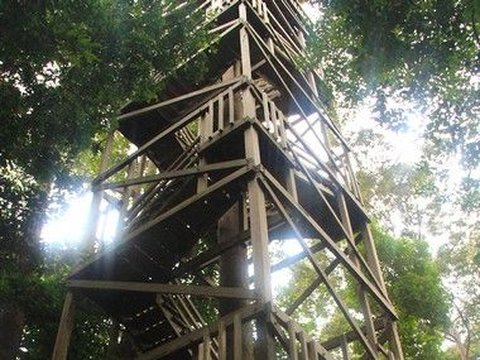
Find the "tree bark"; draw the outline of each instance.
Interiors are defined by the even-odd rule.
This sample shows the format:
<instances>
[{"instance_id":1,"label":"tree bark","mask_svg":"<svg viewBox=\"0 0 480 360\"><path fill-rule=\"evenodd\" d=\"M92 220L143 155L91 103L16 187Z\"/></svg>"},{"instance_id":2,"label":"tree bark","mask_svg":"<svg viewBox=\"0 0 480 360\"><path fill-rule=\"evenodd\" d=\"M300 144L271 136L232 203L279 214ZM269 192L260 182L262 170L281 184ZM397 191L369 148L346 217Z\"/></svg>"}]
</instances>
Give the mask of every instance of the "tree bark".
<instances>
[{"instance_id":1,"label":"tree bark","mask_svg":"<svg viewBox=\"0 0 480 360\"><path fill-rule=\"evenodd\" d=\"M22 335L25 322L25 316L23 310L19 307L12 304L4 303L0 305L0 359L5 360L14 360L19 350Z\"/></svg>"}]
</instances>

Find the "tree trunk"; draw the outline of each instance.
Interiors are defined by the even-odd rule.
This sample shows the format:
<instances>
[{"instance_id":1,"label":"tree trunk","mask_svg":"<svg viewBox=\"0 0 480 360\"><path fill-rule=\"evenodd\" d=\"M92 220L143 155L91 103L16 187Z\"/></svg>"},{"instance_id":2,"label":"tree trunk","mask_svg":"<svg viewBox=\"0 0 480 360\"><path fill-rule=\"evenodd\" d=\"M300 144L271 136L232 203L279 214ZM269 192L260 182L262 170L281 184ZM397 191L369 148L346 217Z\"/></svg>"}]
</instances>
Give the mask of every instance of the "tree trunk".
<instances>
[{"instance_id":1,"label":"tree trunk","mask_svg":"<svg viewBox=\"0 0 480 360\"><path fill-rule=\"evenodd\" d=\"M25 322L25 315L21 308L15 305L6 303L8 304L0 304L0 359L5 360L14 360L19 350L22 335Z\"/></svg>"}]
</instances>

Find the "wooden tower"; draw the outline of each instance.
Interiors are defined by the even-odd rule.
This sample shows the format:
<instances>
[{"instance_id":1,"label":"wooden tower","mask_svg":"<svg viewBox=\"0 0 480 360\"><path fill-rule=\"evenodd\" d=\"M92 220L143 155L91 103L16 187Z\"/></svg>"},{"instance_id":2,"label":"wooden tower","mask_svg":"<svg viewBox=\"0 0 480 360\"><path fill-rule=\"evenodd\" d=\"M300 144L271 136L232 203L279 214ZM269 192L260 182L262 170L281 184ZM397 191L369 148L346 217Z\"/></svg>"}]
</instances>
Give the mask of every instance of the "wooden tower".
<instances>
[{"instance_id":1,"label":"wooden tower","mask_svg":"<svg viewBox=\"0 0 480 360\"><path fill-rule=\"evenodd\" d=\"M396 316L386 290L359 190L351 166L349 148L322 106L316 86L321 80L316 72L302 72L295 64L305 45L305 16L298 2L294 0L209 0L199 3L199 11L206 11L216 50L208 58L208 74L200 84L179 79L169 82L157 104L128 104L119 118L118 131L137 149L114 166L104 170L93 182L94 196L93 219L98 218L97 208L102 198L119 199L121 218L120 234L113 247L100 250L70 276L53 359L65 359L74 323L75 299L86 297L101 308L117 323L131 343L135 353L123 357L139 359L236 359L350 359L353 347L367 359L403 359L395 322ZM317 288L323 288L346 321L349 329L327 339L308 332L290 317ZM270 280L278 270L303 263L313 269L318 277L285 307L278 308ZM330 276L338 272L358 295L358 304L353 308L344 301ZM273 261L272 248L278 241L297 242L304 251ZM89 232L92 240L97 232L95 224ZM107 145L104 167L109 157Z\"/></svg>"}]
</instances>

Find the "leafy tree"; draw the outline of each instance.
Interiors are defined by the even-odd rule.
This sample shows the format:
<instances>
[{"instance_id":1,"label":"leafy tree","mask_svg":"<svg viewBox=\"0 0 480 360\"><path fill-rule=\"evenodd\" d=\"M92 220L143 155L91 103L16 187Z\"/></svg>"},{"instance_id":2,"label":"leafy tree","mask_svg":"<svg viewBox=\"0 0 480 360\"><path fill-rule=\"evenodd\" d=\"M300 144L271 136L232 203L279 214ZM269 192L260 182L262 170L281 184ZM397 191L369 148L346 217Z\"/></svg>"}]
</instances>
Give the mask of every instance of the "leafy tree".
<instances>
[{"instance_id":1,"label":"leafy tree","mask_svg":"<svg viewBox=\"0 0 480 360\"><path fill-rule=\"evenodd\" d=\"M24 330L28 336L39 332L37 321L27 307L33 306L31 299L43 299L46 292L52 299L58 296L52 292L58 276L47 276L40 238L43 217L53 194L63 195L60 189L72 188L72 170L75 156L86 149L98 147L94 135L106 131L115 125L114 118L121 106L130 100L153 101L163 85L159 78L174 75L178 64L202 48L209 39L206 31L192 31L204 15L189 5L177 8L178 3L172 0L106 1L27 1L0 1L0 117L2 124L0 131L0 201L1 205L0 236L0 359L14 359ZM38 338L29 345L30 358L46 358ZM202 74L202 56L199 56L191 74L192 81Z\"/></svg>"},{"instance_id":2,"label":"leafy tree","mask_svg":"<svg viewBox=\"0 0 480 360\"><path fill-rule=\"evenodd\" d=\"M446 338L454 343L461 360L467 360L480 355L480 284L479 280L480 268L479 254L480 246L480 235L478 231L478 223L475 223L468 232L463 231L459 231L452 240L441 248L438 256L438 260L446 282L453 293L454 297L454 302L451 311L451 323L448 329L446 329ZM465 227L461 225L460 229L463 230Z\"/></svg>"},{"instance_id":3,"label":"leafy tree","mask_svg":"<svg viewBox=\"0 0 480 360\"><path fill-rule=\"evenodd\" d=\"M478 124L480 120L480 85L479 81L480 63L480 6L478 1L430 0L421 2L336 0L326 1L314 0L322 14L312 29L313 36L309 40L309 51L306 62L310 67L322 68L326 84L330 87L330 106L350 109L368 100L373 100L372 111L380 124L398 132L410 126L407 112L414 108L423 115L425 122L423 133L425 158L433 170L450 156L458 159L466 171L462 192L464 201L478 205L478 172L473 171L479 164L480 145ZM440 168L435 174L439 179L443 176ZM346 124L351 119L342 119Z\"/></svg>"},{"instance_id":4,"label":"leafy tree","mask_svg":"<svg viewBox=\"0 0 480 360\"><path fill-rule=\"evenodd\" d=\"M396 239L375 227L373 232L387 287L391 298L398 312L399 318L399 330L406 358L413 359L436 359L441 357L441 346L443 338L443 331L448 324L449 296L442 284L439 270L430 253L426 242L421 240L415 240L405 237Z\"/></svg>"},{"instance_id":5,"label":"leafy tree","mask_svg":"<svg viewBox=\"0 0 480 360\"><path fill-rule=\"evenodd\" d=\"M378 225L373 225L372 230L376 242L378 253L385 279L387 290L399 316L399 330L406 359L440 359L443 355L441 348L443 337L443 332L448 326L449 322L448 315L450 304L450 298L442 283L439 269L428 249L428 244L424 241L404 237L396 238L381 229ZM345 320L338 310L332 312L333 304L321 285L312 295L294 314L295 318L313 331L317 332L323 340L344 331L348 331L349 327ZM306 264L301 263L295 271L289 284L280 295L280 300L286 304L290 303L294 299L311 283L316 276L315 271ZM340 296L350 307L359 309L354 285L346 283L344 274L336 272L332 278ZM311 313L320 314L319 319L312 319ZM320 257L319 261L326 263L326 259ZM324 321L328 316L329 322Z\"/></svg>"}]
</instances>

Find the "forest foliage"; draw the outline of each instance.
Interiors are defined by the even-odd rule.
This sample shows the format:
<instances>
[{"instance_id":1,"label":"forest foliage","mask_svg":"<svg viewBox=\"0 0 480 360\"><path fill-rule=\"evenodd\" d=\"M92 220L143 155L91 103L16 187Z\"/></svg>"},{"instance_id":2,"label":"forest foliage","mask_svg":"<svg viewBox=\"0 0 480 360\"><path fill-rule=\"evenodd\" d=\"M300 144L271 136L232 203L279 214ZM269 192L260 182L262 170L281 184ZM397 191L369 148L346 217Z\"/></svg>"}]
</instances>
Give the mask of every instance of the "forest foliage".
<instances>
[{"instance_id":1,"label":"forest foliage","mask_svg":"<svg viewBox=\"0 0 480 360\"><path fill-rule=\"evenodd\" d=\"M480 4L474 0L381 1L332 0L313 2L321 15L311 26L308 53L301 65L323 69L322 95L342 127L348 128L356 109L368 103L379 127L399 134L411 125L406 109L415 108L422 116L422 158L415 164L406 164L388 160L371 167L359 165L358 173L370 211L380 221L375 234L391 297L400 314L400 330L406 353L410 359L470 359L480 351L480 281L480 241L478 215L480 207ZM0 216L0 358L10 358L22 348L21 359L42 359L50 357L63 296L61 284L77 256L75 248L50 253L40 239L47 209L85 180L84 175L94 171L105 135L115 124L114 118L121 106L130 100L153 100L162 87L161 75L174 76L177 64L203 47L208 39L206 32L193 31L199 15L191 5L174 11L175 0L118 1L114 0L62 1L45 0L15 1L0 1ZM85 314L73 343L75 358L104 358L110 323L93 312ZM385 151L383 132L371 129L349 136L361 164L375 151ZM313 309L322 314L323 293L317 293L316 302L308 302L298 310L300 320ZM448 239L435 257L430 254L425 238L435 239L446 234ZM391 236L395 221L389 216L393 212L399 214L403 227L401 236ZM193 81L202 76L203 66L201 57L189 75ZM297 271L303 282L313 275L308 267ZM444 338L454 345L445 352L440 349ZM461 177L452 186L453 171L461 171Z\"/></svg>"}]
</instances>

